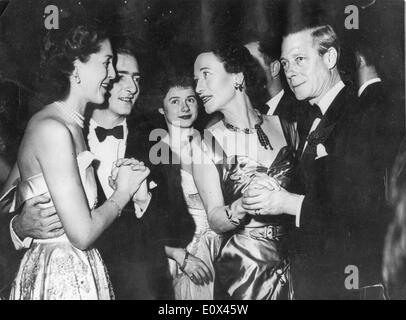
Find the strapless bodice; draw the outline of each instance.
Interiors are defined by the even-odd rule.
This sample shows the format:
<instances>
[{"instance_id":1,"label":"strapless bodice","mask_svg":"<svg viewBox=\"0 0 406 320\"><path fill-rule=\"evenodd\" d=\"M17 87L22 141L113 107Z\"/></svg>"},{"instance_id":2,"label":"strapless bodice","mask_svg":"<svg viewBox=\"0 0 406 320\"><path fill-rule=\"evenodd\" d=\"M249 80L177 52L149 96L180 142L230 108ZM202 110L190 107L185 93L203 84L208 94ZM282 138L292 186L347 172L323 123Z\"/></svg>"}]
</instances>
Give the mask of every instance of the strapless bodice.
<instances>
[{"instance_id":1,"label":"strapless bodice","mask_svg":"<svg viewBox=\"0 0 406 320\"><path fill-rule=\"evenodd\" d=\"M38 195L49 195L49 191L43 174L39 173L24 180L17 181L15 194L14 195L13 207L9 210L13 212L15 208L19 208L24 202ZM93 168L91 164L94 159L94 155L89 151L83 151L77 155L77 162L82 185L86 195L90 209L92 209L96 206L97 200L97 186L95 180ZM67 241L66 235L62 235L61 237L43 240L33 240L36 242L46 242ZM55 206L53 205L52 198L47 207Z\"/></svg>"}]
</instances>

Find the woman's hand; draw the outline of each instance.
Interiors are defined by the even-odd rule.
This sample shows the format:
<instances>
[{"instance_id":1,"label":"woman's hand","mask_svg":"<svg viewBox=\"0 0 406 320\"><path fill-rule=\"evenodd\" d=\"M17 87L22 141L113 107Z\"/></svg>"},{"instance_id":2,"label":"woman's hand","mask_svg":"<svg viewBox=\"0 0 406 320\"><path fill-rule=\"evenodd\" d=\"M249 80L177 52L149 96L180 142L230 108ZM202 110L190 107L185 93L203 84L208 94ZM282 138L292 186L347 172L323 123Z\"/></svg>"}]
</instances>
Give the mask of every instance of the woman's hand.
<instances>
[{"instance_id":1,"label":"woman's hand","mask_svg":"<svg viewBox=\"0 0 406 320\"><path fill-rule=\"evenodd\" d=\"M142 163L132 158L130 159L120 159L114 164L118 169L113 168L111 178L109 178L109 182L114 186L117 191L127 192L131 199L138 190L149 174L150 173L149 169ZM114 176L116 177L114 180Z\"/></svg>"},{"instance_id":2,"label":"woman's hand","mask_svg":"<svg viewBox=\"0 0 406 320\"><path fill-rule=\"evenodd\" d=\"M183 263L185 267L181 270L197 285L201 285L208 284L213 280L213 276L210 270L207 266L202 260L195 256L189 253L186 259L186 264Z\"/></svg>"}]
</instances>

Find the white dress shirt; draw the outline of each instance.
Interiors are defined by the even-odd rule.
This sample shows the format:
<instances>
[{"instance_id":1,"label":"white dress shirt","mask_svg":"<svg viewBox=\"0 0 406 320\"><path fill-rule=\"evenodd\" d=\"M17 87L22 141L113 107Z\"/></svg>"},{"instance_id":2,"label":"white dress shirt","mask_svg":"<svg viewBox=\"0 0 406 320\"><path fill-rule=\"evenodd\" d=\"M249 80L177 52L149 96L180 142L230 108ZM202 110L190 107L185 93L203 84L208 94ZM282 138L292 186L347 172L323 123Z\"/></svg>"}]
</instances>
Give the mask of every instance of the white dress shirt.
<instances>
[{"instance_id":1,"label":"white dress shirt","mask_svg":"<svg viewBox=\"0 0 406 320\"><path fill-rule=\"evenodd\" d=\"M358 93L358 97L360 97L363 92L367 87L368 86L372 84L377 82L381 82L382 81L381 78L377 77L372 79L371 79L367 81L359 88Z\"/></svg>"},{"instance_id":2,"label":"white dress shirt","mask_svg":"<svg viewBox=\"0 0 406 320\"><path fill-rule=\"evenodd\" d=\"M279 103L282 98L285 92L283 88L279 93L272 98L266 103L269 107L269 109L267 113L267 115L274 115L274 113Z\"/></svg>"},{"instance_id":3,"label":"white dress shirt","mask_svg":"<svg viewBox=\"0 0 406 320\"><path fill-rule=\"evenodd\" d=\"M321 99L318 104L318 105L323 116L324 116L333 101L339 93L345 86L345 84L341 81L340 81L330 89ZM300 227L300 218L302 205L305 197L304 195L300 195L300 200L296 209L296 215L295 213L296 221L296 227ZM319 124L321 120L320 118L316 118L313 123L311 128L309 132L309 135L316 129ZM306 142L303 149L304 151L307 145L307 140Z\"/></svg>"},{"instance_id":4,"label":"white dress shirt","mask_svg":"<svg viewBox=\"0 0 406 320\"><path fill-rule=\"evenodd\" d=\"M96 172L105 195L108 200L114 191L108 184L108 178L111 174L114 162L121 158L124 158L126 149L126 144L128 133L127 125L125 120L117 126L123 125L123 139L118 139L110 135L102 142L99 141L96 135L95 130L98 125L93 119L90 119L89 126L88 142L90 151L95 155L96 166L97 168Z\"/></svg>"},{"instance_id":5,"label":"white dress shirt","mask_svg":"<svg viewBox=\"0 0 406 320\"><path fill-rule=\"evenodd\" d=\"M107 199L110 198L114 191L110 186L108 182L108 179L111 174L114 162L121 158L125 157L128 133L128 129L126 120L119 124L123 126L123 139L118 139L111 135L107 136L105 140L101 142L98 139L95 130L98 125L93 119L90 119L89 126L88 142L90 151L95 155L96 162L99 161L96 172L105 195ZM149 200L144 204L139 204L134 202L135 215L139 218L141 218L148 206L151 198L151 194L149 194Z\"/></svg>"}]
</instances>

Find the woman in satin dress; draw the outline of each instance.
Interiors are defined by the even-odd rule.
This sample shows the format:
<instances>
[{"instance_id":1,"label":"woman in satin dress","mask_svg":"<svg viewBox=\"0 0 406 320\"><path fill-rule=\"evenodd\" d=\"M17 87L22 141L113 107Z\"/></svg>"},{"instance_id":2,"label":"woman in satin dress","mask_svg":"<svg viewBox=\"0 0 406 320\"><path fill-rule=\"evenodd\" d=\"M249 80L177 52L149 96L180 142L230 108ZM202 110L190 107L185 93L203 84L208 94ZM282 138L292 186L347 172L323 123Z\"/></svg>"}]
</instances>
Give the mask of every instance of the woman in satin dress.
<instances>
[{"instance_id":1,"label":"woman in satin dress","mask_svg":"<svg viewBox=\"0 0 406 320\"><path fill-rule=\"evenodd\" d=\"M297 135L293 125L278 117L261 115L252 105L250 95L255 85L255 61L246 48L232 45L202 53L197 58L194 65L194 73L197 93L202 100L207 113L221 112L225 118L206 129L202 143L193 145L193 173L196 184L208 215L209 223L213 230L225 236L225 240L218 258L215 263L216 277L216 298L242 300L293 299L293 292L290 280L289 260L286 246L289 232L294 225L294 218L288 215L276 216L261 215L261 209L252 210L247 207L252 201L266 196L266 192L280 192L290 185L295 165L295 151L297 147Z\"/></svg>"},{"instance_id":2,"label":"woman in satin dress","mask_svg":"<svg viewBox=\"0 0 406 320\"><path fill-rule=\"evenodd\" d=\"M169 264L175 300L214 300L214 260L218 253L221 243L221 236L212 231L209 226L206 213L193 179L191 161L191 140L195 137L200 138L199 132L192 127L198 116L198 106L197 97L193 87L193 78L184 72L177 72L168 72L163 78L161 89L161 100L162 106L159 111L165 119L167 130L167 134L162 138L161 142L166 144L173 155L169 158L180 165L173 165L166 170L177 168L174 173L178 176L171 183L173 188L180 187L184 202L176 204L179 211L185 205L189 215L193 218L194 226L194 234L192 240L184 246L167 245L165 250L169 259ZM183 222L179 220L172 223L175 232L180 232Z\"/></svg>"},{"instance_id":3,"label":"woman in satin dress","mask_svg":"<svg viewBox=\"0 0 406 320\"><path fill-rule=\"evenodd\" d=\"M88 26L77 26L59 39L47 38L46 57L44 68L44 81L49 103L29 121L19 149L16 169L20 178L15 194L15 206L20 205L32 197L43 194L49 194L51 198L48 208L55 207L57 215L52 228L65 230L63 235L49 239L34 239L23 257L11 289L10 300L76 300L113 299L114 295L104 264L97 249L92 248L92 244L109 225L119 216L122 209L137 191L149 173L148 169L133 159L119 159L114 172L115 193L96 210L97 191L92 162L95 158L87 149L82 133L84 108L89 103L103 104L110 81L116 77L112 64L113 54L109 39L99 29Z\"/></svg>"}]
</instances>

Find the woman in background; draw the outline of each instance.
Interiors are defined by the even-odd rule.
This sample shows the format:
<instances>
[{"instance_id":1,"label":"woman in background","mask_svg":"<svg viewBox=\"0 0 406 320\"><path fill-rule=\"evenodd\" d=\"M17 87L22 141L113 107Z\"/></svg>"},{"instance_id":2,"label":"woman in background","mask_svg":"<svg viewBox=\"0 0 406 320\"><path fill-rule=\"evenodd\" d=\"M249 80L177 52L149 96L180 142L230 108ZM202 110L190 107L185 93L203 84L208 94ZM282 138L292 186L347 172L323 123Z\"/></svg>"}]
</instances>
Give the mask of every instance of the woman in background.
<instances>
[{"instance_id":1,"label":"woman in background","mask_svg":"<svg viewBox=\"0 0 406 320\"><path fill-rule=\"evenodd\" d=\"M168 229L173 238L185 236L183 232L188 225L183 221L192 218L192 224L186 234L194 231L192 240L172 242L166 245L165 250L169 259L169 267L173 281L174 299L179 300L213 300L214 278L215 278L213 262L218 253L221 242L221 237L211 230L208 223L207 215L192 176L191 153L191 142L193 138L200 139L199 134L193 127L198 115L198 104L196 95L193 88L193 78L180 72L168 72L164 78L160 91L162 107L158 110L164 116L168 132L161 141L170 152L167 160L169 165L161 165L165 172L173 171L172 179L167 179L170 183L172 202L167 205L174 206L180 211L186 208L188 217L183 219L179 216L168 217ZM175 196L177 188L179 190L179 197Z\"/></svg>"}]
</instances>

